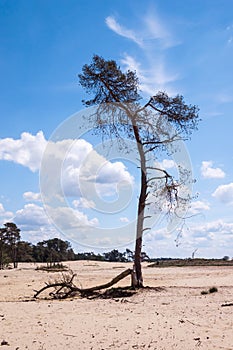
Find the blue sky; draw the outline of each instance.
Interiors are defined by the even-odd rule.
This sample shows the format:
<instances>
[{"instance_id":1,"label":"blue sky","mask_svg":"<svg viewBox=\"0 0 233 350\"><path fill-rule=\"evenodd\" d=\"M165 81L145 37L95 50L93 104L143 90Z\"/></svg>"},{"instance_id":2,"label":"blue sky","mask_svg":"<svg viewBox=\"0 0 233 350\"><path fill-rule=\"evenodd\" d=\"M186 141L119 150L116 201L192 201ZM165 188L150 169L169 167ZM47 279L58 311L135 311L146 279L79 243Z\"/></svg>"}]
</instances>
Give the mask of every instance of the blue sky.
<instances>
[{"instance_id":1,"label":"blue sky","mask_svg":"<svg viewBox=\"0 0 233 350\"><path fill-rule=\"evenodd\" d=\"M170 94L182 94L187 102L199 106L202 120L198 130L186 144L193 168L193 177L197 180L193 190L194 200L189 212L192 218L186 220L177 247L175 241L178 231L167 232L165 223L147 233L144 238L144 249L152 256L176 256L189 257L196 248L196 256L211 257L233 256L233 179L232 128L233 87L232 83L233 29L233 4L228 0L185 1L180 0L169 2L161 1L68 1L54 0L46 1L0 0L0 51L1 93L0 114L1 118L0 141L0 218L2 224L13 219L21 229L23 238L34 242L56 236L67 237L57 232L54 225L49 224L40 196L39 176L40 164L47 142L58 126L83 108L81 101L86 95L78 83L77 75L85 63L89 63L94 53L109 59L115 59L122 68L136 70L140 80L142 93L145 99L160 90L166 91ZM82 225L88 224L97 229L105 219L117 237L117 230L124 232L124 227L135 215L135 206L131 205L116 217L101 214L92 210L90 203L86 203L79 193L72 193L73 178L69 177L79 170L78 155L91 149L91 135L84 141L78 141L71 149L64 175L69 205ZM108 163L100 175L99 194L106 200L110 200L118 181L130 181L133 189L132 199L136 202L138 178L130 164L119 159ZM114 238L111 242L93 242L94 247L110 244L118 245ZM76 250L91 250L77 243L73 245Z\"/></svg>"}]
</instances>

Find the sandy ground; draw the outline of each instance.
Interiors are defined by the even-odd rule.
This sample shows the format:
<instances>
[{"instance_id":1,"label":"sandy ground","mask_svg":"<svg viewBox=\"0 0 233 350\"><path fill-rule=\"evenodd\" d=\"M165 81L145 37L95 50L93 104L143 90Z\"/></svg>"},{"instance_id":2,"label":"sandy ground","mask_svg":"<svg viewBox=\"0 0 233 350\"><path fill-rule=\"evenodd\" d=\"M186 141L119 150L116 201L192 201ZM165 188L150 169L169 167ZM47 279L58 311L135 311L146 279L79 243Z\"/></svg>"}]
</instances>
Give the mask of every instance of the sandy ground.
<instances>
[{"instance_id":1,"label":"sandy ground","mask_svg":"<svg viewBox=\"0 0 233 350\"><path fill-rule=\"evenodd\" d=\"M90 300L77 298L61 301L38 300L32 302L33 290L42 287L46 281L58 275L35 270L36 264L21 264L17 270L8 270L0 271L0 349L19 350L27 349L31 350L70 349L74 350L141 349L154 349L163 350L178 349L182 350L205 349L233 349L233 306L221 306L233 303L233 267L220 267L148 268L146 263L143 267L144 284L161 288L157 290L143 290L129 298L101 299ZM126 263L84 262L68 262L69 267L78 275L77 284L86 287L106 282L131 265ZM214 286L218 288L218 292L201 296L201 291L206 290ZM130 285L130 277L118 283L122 286Z\"/></svg>"}]
</instances>

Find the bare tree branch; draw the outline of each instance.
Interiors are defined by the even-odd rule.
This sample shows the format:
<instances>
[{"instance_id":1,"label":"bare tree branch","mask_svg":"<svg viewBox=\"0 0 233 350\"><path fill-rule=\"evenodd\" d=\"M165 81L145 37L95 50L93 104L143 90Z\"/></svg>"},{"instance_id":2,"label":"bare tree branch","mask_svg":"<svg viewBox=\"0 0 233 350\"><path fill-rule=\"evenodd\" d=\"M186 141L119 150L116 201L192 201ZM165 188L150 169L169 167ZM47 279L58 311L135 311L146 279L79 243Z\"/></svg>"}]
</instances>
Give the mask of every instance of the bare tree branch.
<instances>
[{"instance_id":1,"label":"bare tree branch","mask_svg":"<svg viewBox=\"0 0 233 350\"><path fill-rule=\"evenodd\" d=\"M47 290L52 289L52 291L48 295L54 299L64 299L78 294L83 297L90 295L94 292L99 290L106 289L111 287L115 284L129 275L133 276L132 275L133 271L132 269L127 269L115 277L110 281L104 284L88 288L80 288L76 286L73 282L74 278L75 278L76 274L72 274L71 278L67 279L67 275L63 275L63 277L61 281L52 283L47 283L44 287L39 290L35 290L34 298L36 298L43 292Z\"/></svg>"}]
</instances>

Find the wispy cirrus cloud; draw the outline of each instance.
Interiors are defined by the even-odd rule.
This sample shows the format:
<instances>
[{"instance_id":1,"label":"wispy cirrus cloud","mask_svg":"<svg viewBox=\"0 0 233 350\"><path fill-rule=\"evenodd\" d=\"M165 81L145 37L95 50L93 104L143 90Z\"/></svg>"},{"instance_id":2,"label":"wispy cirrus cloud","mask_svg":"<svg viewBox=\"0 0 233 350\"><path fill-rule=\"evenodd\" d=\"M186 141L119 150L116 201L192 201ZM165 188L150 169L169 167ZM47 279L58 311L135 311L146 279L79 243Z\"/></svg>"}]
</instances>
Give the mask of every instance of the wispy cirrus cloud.
<instances>
[{"instance_id":1,"label":"wispy cirrus cloud","mask_svg":"<svg viewBox=\"0 0 233 350\"><path fill-rule=\"evenodd\" d=\"M168 28L168 25L163 21L162 21L156 13L149 13L143 17L144 28L144 40L148 41L151 40L158 40L160 44L162 49L165 49L174 46L178 45L179 43L173 36L171 32Z\"/></svg>"},{"instance_id":2,"label":"wispy cirrus cloud","mask_svg":"<svg viewBox=\"0 0 233 350\"><path fill-rule=\"evenodd\" d=\"M117 34L121 36L129 39L133 41L140 46L142 46L143 42L143 41L133 30L125 28L125 27L118 23L114 17L112 16L108 16L105 20L106 25L107 23L108 28L115 32Z\"/></svg>"},{"instance_id":3,"label":"wispy cirrus cloud","mask_svg":"<svg viewBox=\"0 0 233 350\"><path fill-rule=\"evenodd\" d=\"M172 83L179 79L179 75L176 73L169 73L168 69L165 68L165 64L161 58L159 62L155 62L148 67L142 68L140 63L133 57L131 55L125 54L121 61L125 68L136 72L138 76L140 83L140 87L141 91L145 93L150 95L154 95L156 91L165 91L169 94L173 95L175 92L173 88L169 86L171 82Z\"/></svg>"},{"instance_id":4,"label":"wispy cirrus cloud","mask_svg":"<svg viewBox=\"0 0 233 350\"><path fill-rule=\"evenodd\" d=\"M233 97L231 93L222 92L222 93L217 94L216 98L217 102L224 104L227 103L231 103L233 101Z\"/></svg>"},{"instance_id":5,"label":"wispy cirrus cloud","mask_svg":"<svg viewBox=\"0 0 233 350\"><path fill-rule=\"evenodd\" d=\"M228 25L226 29L227 35L227 43L229 46L233 44L233 24L229 24L231 25Z\"/></svg>"},{"instance_id":6,"label":"wispy cirrus cloud","mask_svg":"<svg viewBox=\"0 0 233 350\"><path fill-rule=\"evenodd\" d=\"M177 93L171 85L174 82L179 79L179 74L176 72L172 72L167 66L165 58L165 50L170 47L178 45L178 43L168 25L165 21L160 19L156 12L143 14L136 28L127 28L121 24L112 16L109 16L104 20L109 29L117 34L130 40L138 45L145 57L142 68L140 61L135 56L125 53L121 61L125 68L136 72L140 82L140 90L147 95L154 95L156 91L166 91L168 94L173 95Z\"/></svg>"},{"instance_id":7,"label":"wispy cirrus cloud","mask_svg":"<svg viewBox=\"0 0 233 350\"><path fill-rule=\"evenodd\" d=\"M153 13L149 13L141 17L141 23L137 23L137 29L129 29L124 26L117 21L114 16L108 16L105 20L106 26L117 34L121 36L131 40L137 44L141 47L146 48L146 46L150 44L151 41L157 40L160 48L165 49L177 45L178 41L174 39L172 34L168 29L166 24L157 16L155 12Z\"/></svg>"}]
</instances>

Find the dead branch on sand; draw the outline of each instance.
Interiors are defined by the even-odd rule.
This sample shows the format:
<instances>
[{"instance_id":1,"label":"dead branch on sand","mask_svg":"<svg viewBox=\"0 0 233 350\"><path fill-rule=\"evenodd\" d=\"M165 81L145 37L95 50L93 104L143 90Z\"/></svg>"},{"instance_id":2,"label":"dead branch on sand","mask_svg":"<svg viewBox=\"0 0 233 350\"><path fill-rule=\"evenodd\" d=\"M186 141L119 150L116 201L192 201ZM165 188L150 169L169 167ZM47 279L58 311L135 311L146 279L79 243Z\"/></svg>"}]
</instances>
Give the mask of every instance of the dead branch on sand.
<instances>
[{"instance_id":1,"label":"dead branch on sand","mask_svg":"<svg viewBox=\"0 0 233 350\"><path fill-rule=\"evenodd\" d=\"M88 288L80 288L75 285L73 281L76 275L70 270L67 274L63 273L60 281L56 281L53 283L47 283L44 287L39 290L35 290L34 298L36 298L43 292L47 290L52 289L53 290L49 292L49 296L53 299L64 299L70 297L76 296L78 293L82 297L88 297L92 295L97 291L103 290L111 287L118 282L129 275L133 278L133 269L127 269L115 277L109 282L104 284Z\"/></svg>"}]
</instances>

